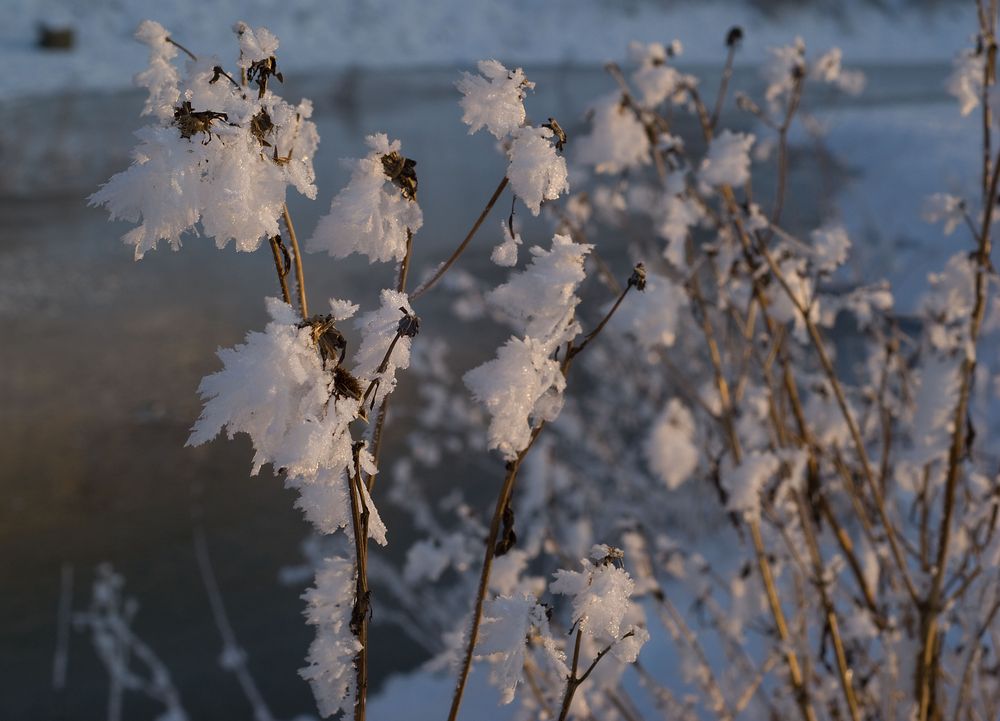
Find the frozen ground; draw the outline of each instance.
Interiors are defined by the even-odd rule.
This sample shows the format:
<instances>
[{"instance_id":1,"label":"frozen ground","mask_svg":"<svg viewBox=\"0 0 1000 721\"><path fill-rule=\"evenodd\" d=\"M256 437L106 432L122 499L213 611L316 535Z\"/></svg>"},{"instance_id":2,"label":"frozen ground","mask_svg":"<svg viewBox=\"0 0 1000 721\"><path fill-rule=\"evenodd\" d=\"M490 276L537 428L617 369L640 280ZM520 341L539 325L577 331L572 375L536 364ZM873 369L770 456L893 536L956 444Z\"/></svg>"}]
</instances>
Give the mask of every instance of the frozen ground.
<instances>
[{"instance_id":1,"label":"frozen ground","mask_svg":"<svg viewBox=\"0 0 1000 721\"><path fill-rule=\"evenodd\" d=\"M650 0L511 0L497 4L461 0L289 0L279 3L268 0L182 0L167 3L150 0L8 0L0 30L0 98L46 94L62 89L86 90L123 88L145 60L144 49L130 39L139 21L148 18L159 20L178 40L197 52L215 51L226 60L232 53L230 29L236 19L270 28L285 42L279 59L286 70L342 69L348 67L412 67L470 62L487 56L520 63L594 63L618 56L630 40L661 41L683 39L687 61L718 62L726 29L735 24L745 27L744 61L760 61L768 48L802 34L813 47L840 45L849 59L885 63L947 60L974 28L973 2L947 4L932 12L914 11L911 2L886 3L891 8L904 8L883 12L860 0L839 4L837 13L821 12L809 3L788 3L770 17L739 2L702 0L669 3ZM76 29L78 46L69 52L42 52L33 47L39 22Z\"/></svg>"}]
</instances>

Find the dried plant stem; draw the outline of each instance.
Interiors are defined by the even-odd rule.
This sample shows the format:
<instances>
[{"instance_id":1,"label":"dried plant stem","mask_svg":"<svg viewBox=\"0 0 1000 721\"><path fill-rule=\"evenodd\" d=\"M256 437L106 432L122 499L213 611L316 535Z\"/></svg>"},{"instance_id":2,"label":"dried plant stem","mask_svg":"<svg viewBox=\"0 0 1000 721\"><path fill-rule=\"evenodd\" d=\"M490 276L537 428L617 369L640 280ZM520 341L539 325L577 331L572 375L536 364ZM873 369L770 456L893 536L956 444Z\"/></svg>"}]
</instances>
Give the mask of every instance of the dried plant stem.
<instances>
[{"instance_id":1,"label":"dried plant stem","mask_svg":"<svg viewBox=\"0 0 1000 721\"><path fill-rule=\"evenodd\" d=\"M758 519L750 519L748 523L755 554L771 612L782 645L790 679L794 689L796 700L804 721L816 721L816 716L811 704L805 682L805 678L795 650L792 646L790 634L778 591L768 559ZM726 429L734 464L739 465L742 459L741 445L733 424L727 422ZM729 398L728 387L721 369L721 363L715 366L715 377L720 398ZM702 329L709 341L715 338L710 326ZM763 297L758 298L763 310L766 306ZM755 292L759 284L754 283ZM713 357L713 364L719 359Z\"/></svg>"},{"instance_id":2,"label":"dried plant stem","mask_svg":"<svg viewBox=\"0 0 1000 721\"><path fill-rule=\"evenodd\" d=\"M475 647L478 637L489 580L503 518L512 498L520 466L547 424L543 419L533 430L526 446L517 454L515 458L507 463L505 477L498 496L486 541L485 553L474 605L469 633L447 721L456 721L471 668ZM580 348L574 348L572 342L568 343L560 369L563 376L567 376L574 359L599 333L606 325L631 287L631 282L626 287L617 301L594 330L586 336Z\"/></svg>"},{"instance_id":3,"label":"dried plant stem","mask_svg":"<svg viewBox=\"0 0 1000 721\"><path fill-rule=\"evenodd\" d=\"M967 354L962 363L959 397L953 416L953 425L943 499L943 507L933 576L926 600L920 605L922 635L920 659L916 676L919 707L919 721L936 718L936 697L934 691L937 675L936 671L940 650L937 639L939 616L943 610L942 593L952 537L951 528L961 467L966 454L966 421L973 377L976 365L975 356ZM976 255L975 299L969 325L969 345L975 349L986 309L988 277L991 271L991 227L1000 174L1000 156L995 160L986 196L988 200L984 209L982 226Z\"/></svg>"},{"instance_id":4,"label":"dried plant stem","mask_svg":"<svg viewBox=\"0 0 1000 721\"><path fill-rule=\"evenodd\" d=\"M452 254L438 269L431 278L418 287L411 296L411 301L415 300L436 284L458 259L465 250L489 214L509 182L505 174L497 187L468 233Z\"/></svg>"},{"instance_id":5,"label":"dried plant stem","mask_svg":"<svg viewBox=\"0 0 1000 721\"><path fill-rule=\"evenodd\" d=\"M176 47L186 54L192 61L197 61L197 57L189 50L184 46L179 43L170 37L165 37L166 42Z\"/></svg>"},{"instance_id":6,"label":"dried plant stem","mask_svg":"<svg viewBox=\"0 0 1000 721\"><path fill-rule=\"evenodd\" d=\"M355 721L364 721L366 713L366 702L368 683L368 650L369 592L367 574L367 552L369 517L369 510L365 501L362 485L359 456L361 446L356 443L353 451L354 459L354 472L348 475L352 520L352 527L355 544L356 560L356 591L354 608L352 612L351 627L357 638L360 646L355 662L356 668L356 699L354 717Z\"/></svg>"},{"instance_id":7,"label":"dried plant stem","mask_svg":"<svg viewBox=\"0 0 1000 721\"><path fill-rule=\"evenodd\" d=\"M380 405L376 421L372 433L372 448L371 452L373 460L377 468L380 454L384 426L388 412L389 398L387 394ZM408 227L406 233L407 241L405 255L400 264L397 279L396 290L401 293L405 291L409 267L412 255L413 239L413 233ZM374 487L376 475L372 474L368 476L366 483L370 494Z\"/></svg>"},{"instance_id":8,"label":"dried plant stem","mask_svg":"<svg viewBox=\"0 0 1000 721\"><path fill-rule=\"evenodd\" d=\"M578 629L575 642L570 674L567 679L567 684L562 703L558 721L566 721L576 691L585 681L589 677L603 657L608 654L615 643L610 644L599 652L583 674L577 676L579 666L582 638L582 631ZM628 638L634 634L631 630L621 638Z\"/></svg>"},{"instance_id":9,"label":"dried plant stem","mask_svg":"<svg viewBox=\"0 0 1000 721\"><path fill-rule=\"evenodd\" d=\"M286 279L289 268L290 261L287 252L282 243L280 234L269 239L274 261L279 284L282 293L282 297L285 303L291 305L291 299Z\"/></svg>"},{"instance_id":10,"label":"dried plant stem","mask_svg":"<svg viewBox=\"0 0 1000 721\"><path fill-rule=\"evenodd\" d=\"M604 328L617 310L632 287L632 284L628 284L621 292L617 299L608 312L595 328L590 333L586 335L582 343L578 346L571 346L567 353L567 360L570 360L583 351L589 344ZM563 371L568 370L568 365Z\"/></svg>"},{"instance_id":11,"label":"dried plant stem","mask_svg":"<svg viewBox=\"0 0 1000 721\"><path fill-rule=\"evenodd\" d=\"M301 252L296 235L287 206L287 204L282 204L282 214L289 236L290 241L292 245L292 252L294 256L294 263L301 314L303 318L308 317L308 308L306 296L305 285Z\"/></svg>"},{"instance_id":12,"label":"dried plant stem","mask_svg":"<svg viewBox=\"0 0 1000 721\"><path fill-rule=\"evenodd\" d=\"M798 76L794 81L784 119L778 130L778 162L777 185L771 217L771 226L777 225L780 221L783 211L787 185L788 165L788 133L802 96L804 77Z\"/></svg>"},{"instance_id":13,"label":"dried plant stem","mask_svg":"<svg viewBox=\"0 0 1000 721\"><path fill-rule=\"evenodd\" d=\"M486 542L485 554L475 601L469 635L448 717L449 721L456 721L472 663L475 645L477 641L489 579L504 512L511 499L521 463L534 444L545 425L544 420L533 430L528 444L513 461L508 462L505 476L497 501Z\"/></svg>"},{"instance_id":14,"label":"dried plant stem","mask_svg":"<svg viewBox=\"0 0 1000 721\"><path fill-rule=\"evenodd\" d=\"M733 73L733 68L737 44L736 42L729 44L725 64L721 75L719 88L714 109L711 116L710 125L713 129L717 127L728 89L728 85Z\"/></svg>"},{"instance_id":15,"label":"dried plant stem","mask_svg":"<svg viewBox=\"0 0 1000 721\"><path fill-rule=\"evenodd\" d=\"M800 662L791 642L791 637L764 544L759 520L751 519L748 524L755 553L769 605L782 646L797 704L804 721L818 721L811 704Z\"/></svg>"},{"instance_id":16,"label":"dried plant stem","mask_svg":"<svg viewBox=\"0 0 1000 721\"><path fill-rule=\"evenodd\" d=\"M795 499L797 510L813 569L814 583L819 593L826 618L827 628L833 643L839 678L852 721L861 721L861 713L853 686L853 673L848 662L839 628L835 607L830 597L825 580L825 569L818 541L801 493L795 492Z\"/></svg>"}]
</instances>

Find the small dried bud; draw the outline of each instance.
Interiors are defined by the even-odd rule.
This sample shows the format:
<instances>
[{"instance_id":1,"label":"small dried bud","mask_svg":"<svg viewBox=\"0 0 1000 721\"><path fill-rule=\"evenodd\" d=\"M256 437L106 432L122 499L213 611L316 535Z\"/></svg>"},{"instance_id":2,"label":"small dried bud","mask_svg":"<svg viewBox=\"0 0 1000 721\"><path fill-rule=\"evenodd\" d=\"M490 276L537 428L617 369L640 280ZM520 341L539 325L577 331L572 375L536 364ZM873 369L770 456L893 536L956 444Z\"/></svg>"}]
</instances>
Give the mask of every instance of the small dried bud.
<instances>
[{"instance_id":1,"label":"small dried bud","mask_svg":"<svg viewBox=\"0 0 1000 721\"><path fill-rule=\"evenodd\" d=\"M736 105L739 109L753 114L758 116L762 114L759 107L749 96L742 92L737 92L735 98Z\"/></svg>"},{"instance_id":2,"label":"small dried bud","mask_svg":"<svg viewBox=\"0 0 1000 721\"><path fill-rule=\"evenodd\" d=\"M739 26L734 26L729 29L726 38L726 46L731 48L739 45L744 36L743 29Z\"/></svg>"},{"instance_id":3,"label":"small dried bud","mask_svg":"<svg viewBox=\"0 0 1000 721\"><path fill-rule=\"evenodd\" d=\"M276 59L273 55L268 58L257 61L251 64L247 71L247 81L250 82L256 81L259 90L258 99L263 98L267 89L267 84L270 77L275 77L279 82L283 82L283 77L282 73L277 71Z\"/></svg>"},{"instance_id":4,"label":"small dried bud","mask_svg":"<svg viewBox=\"0 0 1000 721\"><path fill-rule=\"evenodd\" d=\"M396 150L381 156L381 160L385 174L393 184L400 188L404 197L411 201L416 201L418 181L415 171L416 161L402 156Z\"/></svg>"},{"instance_id":5,"label":"small dried bud","mask_svg":"<svg viewBox=\"0 0 1000 721\"><path fill-rule=\"evenodd\" d=\"M265 136L272 132L274 128L273 122L266 109L261 108L261 110L251 118L250 125L250 133L260 142L263 147L271 147L271 143L265 140Z\"/></svg>"},{"instance_id":6,"label":"small dried bud","mask_svg":"<svg viewBox=\"0 0 1000 721\"><path fill-rule=\"evenodd\" d=\"M628 281L628 287L634 287L639 291L644 291L646 286L646 271L643 263L638 263L635 267Z\"/></svg>"},{"instance_id":7,"label":"small dried bud","mask_svg":"<svg viewBox=\"0 0 1000 721\"><path fill-rule=\"evenodd\" d=\"M363 389L359 380L352 374L342 366L338 365L334 370L333 393L338 397L347 397L357 400L362 399Z\"/></svg>"},{"instance_id":8,"label":"small dried bud","mask_svg":"<svg viewBox=\"0 0 1000 721\"><path fill-rule=\"evenodd\" d=\"M567 135L555 118L549 117L547 123L543 123L541 127L549 128L553 133L556 139L555 146L558 151L562 151L567 141Z\"/></svg>"},{"instance_id":9,"label":"small dried bud","mask_svg":"<svg viewBox=\"0 0 1000 721\"><path fill-rule=\"evenodd\" d=\"M419 327L420 323L419 318L416 314L409 312L404 308L400 307L403 316L399 322L397 331L400 336L415 337L419 331Z\"/></svg>"},{"instance_id":10,"label":"small dried bud","mask_svg":"<svg viewBox=\"0 0 1000 721\"><path fill-rule=\"evenodd\" d=\"M342 362L346 353L347 345L346 337L335 327L335 318L331 315L317 315L302 322L299 327L311 326L311 336L319 351L325 367L328 360L334 359L337 366Z\"/></svg>"},{"instance_id":11,"label":"small dried bud","mask_svg":"<svg viewBox=\"0 0 1000 721\"><path fill-rule=\"evenodd\" d=\"M624 554L623 550L612 546L602 546L606 553L600 558L595 558L593 559L602 565L610 565L616 562L621 562L624 558ZM594 551L603 548L600 546L595 546Z\"/></svg>"}]
</instances>

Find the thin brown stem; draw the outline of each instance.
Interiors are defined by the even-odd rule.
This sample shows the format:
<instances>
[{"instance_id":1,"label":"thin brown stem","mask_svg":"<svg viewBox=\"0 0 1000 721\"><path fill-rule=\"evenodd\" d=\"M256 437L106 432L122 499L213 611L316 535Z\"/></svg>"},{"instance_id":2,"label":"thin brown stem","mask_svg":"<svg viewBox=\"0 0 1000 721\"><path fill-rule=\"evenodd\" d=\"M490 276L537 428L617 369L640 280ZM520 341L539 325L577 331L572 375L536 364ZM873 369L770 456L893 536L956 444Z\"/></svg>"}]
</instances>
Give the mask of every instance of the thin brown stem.
<instances>
[{"instance_id":1,"label":"thin brown stem","mask_svg":"<svg viewBox=\"0 0 1000 721\"><path fill-rule=\"evenodd\" d=\"M721 76L719 89L714 109L711 116L710 122L710 126L714 129L718 124L728 88L728 85L733 73L734 60L737 47L737 43L734 42L729 45L725 64Z\"/></svg>"},{"instance_id":2,"label":"thin brown stem","mask_svg":"<svg viewBox=\"0 0 1000 721\"><path fill-rule=\"evenodd\" d=\"M294 263L301 314L303 318L308 317L308 308L306 296L305 283L303 271L302 257L293 224L286 204L282 204L282 215L288 232L294 258Z\"/></svg>"},{"instance_id":3,"label":"thin brown stem","mask_svg":"<svg viewBox=\"0 0 1000 721\"><path fill-rule=\"evenodd\" d=\"M934 688L936 681L936 661L939 656L938 621L942 608L942 592L952 538L951 528L961 467L966 454L966 421L973 377L976 365L975 358L967 355L962 362L959 396L953 416L953 426L943 500L943 510L933 576L930 589L921 607L922 646L916 682L919 705L919 721L934 718L936 699ZM994 163L987 193L979 245L975 256L977 264L975 283L975 300L970 319L969 344L975 349L986 308L988 275L991 269L991 227L1000 174L1000 156Z\"/></svg>"},{"instance_id":4,"label":"thin brown stem","mask_svg":"<svg viewBox=\"0 0 1000 721\"><path fill-rule=\"evenodd\" d=\"M598 664L610 651L613 647L615 642L610 644L599 652L585 671L578 678L577 673L579 665L582 637L582 631L578 629L575 642L573 657L565 691L558 721L566 721L577 689L586 681ZM635 634L630 630L621 639L627 638Z\"/></svg>"},{"instance_id":5,"label":"thin brown stem","mask_svg":"<svg viewBox=\"0 0 1000 721\"><path fill-rule=\"evenodd\" d=\"M581 353L598 334L603 330L614 314L618 309L631 288L632 284L628 284L620 294L610 310L593 330L585 336L583 342L578 346L571 347L567 354L570 359Z\"/></svg>"},{"instance_id":6,"label":"thin brown stem","mask_svg":"<svg viewBox=\"0 0 1000 721\"><path fill-rule=\"evenodd\" d=\"M380 405L372 436L372 459L377 468L380 453L384 426L388 412L389 398L387 394ZM396 290L401 293L405 291L413 244L413 232L407 227L407 239L406 252L400 264L397 279ZM372 474L367 477L367 487L370 494L373 490L376 476Z\"/></svg>"},{"instance_id":7,"label":"thin brown stem","mask_svg":"<svg viewBox=\"0 0 1000 721\"><path fill-rule=\"evenodd\" d=\"M166 42L173 45L179 49L187 55L192 61L197 61L197 58L192 52L169 36L165 38Z\"/></svg>"},{"instance_id":8,"label":"thin brown stem","mask_svg":"<svg viewBox=\"0 0 1000 721\"><path fill-rule=\"evenodd\" d=\"M282 244L280 234L270 238L269 241L271 247L280 288L282 293L282 297L285 303L291 305L291 299L286 279L289 260L287 251Z\"/></svg>"},{"instance_id":9,"label":"thin brown stem","mask_svg":"<svg viewBox=\"0 0 1000 721\"><path fill-rule=\"evenodd\" d=\"M364 721L366 713L366 702L368 683L368 648L369 592L367 576L367 551L369 510L365 502L362 486L359 455L361 446L357 443L353 449L354 461L354 471L348 475L352 518L352 528L355 542L356 562L356 596L351 621L351 629L357 638L360 646L355 662L356 668L356 699L354 717L355 721Z\"/></svg>"},{"instance_id":10,"label":"thin brown stem","mask_svg":"<svg viewBox=\"0 0 1000 721\"><path fill-rule=\"evenodd\" d=\"M418 287L411 296L411 300L415 301L437 283L440 279L455 263L465 250L489 214L507 185L509 181L505 174L475 222L463 240L451 255L438 269L431 278Z\"/></svg>"}]
</instances>

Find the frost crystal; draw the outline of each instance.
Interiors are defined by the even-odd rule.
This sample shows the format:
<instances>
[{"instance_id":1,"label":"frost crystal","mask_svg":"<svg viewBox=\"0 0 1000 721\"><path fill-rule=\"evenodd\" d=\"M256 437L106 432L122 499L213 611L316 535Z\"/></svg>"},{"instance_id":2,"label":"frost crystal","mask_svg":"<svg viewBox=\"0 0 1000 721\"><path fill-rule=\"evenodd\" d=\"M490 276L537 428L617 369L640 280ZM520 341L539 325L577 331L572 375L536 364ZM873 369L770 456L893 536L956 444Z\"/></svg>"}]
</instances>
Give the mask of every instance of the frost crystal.
<instances>
[{"instance_id":1,"label":"frost crystal","mask_svg":"<svg viewBox=\"0 0 1000 721\"><path fill-rule=\"evenodd\" d=\"M699 172L699 180L713 187L743 185L749 178L750 161L749 152L755 138L753 134L736 133L726 130L712 140L706 155L702 162Z\"/></svg>"},{"instance_id":2,"label":"frost crystal","mask_svg":"<svg viewBox=\"0 0 1000 721\"><path fill-rule=\"evenodd\" d=\"M177 86L170 62L174 55L158 46L167 46L165 29L148 21L141 26L136 37L151 44L150 68L135 79L151 91L145 110L155 115L160 124L145 127L136 133L141 143L134 149L132 166L114 176L89 198L90 204L106 206L112 218L141 224L122 238L127 244L135 246L136 260L163 240L178 250L183 232L194 232L200 220L202 231L222 249L231 239L240 251L255 251L263 239L277 234L289 184L308 197L316 197L312 159L319 141L314 124L308 120L313 110L307 100L293 107L269 91L261 98L221 81L213 82L213 65L208 61L189 62L186 74ZM171 98L184 103L170 107Z\"/></svg>"},{"instance_id":3,"label":"frost crystal","mask_svg":"<svg viewBox=\"0 0 1000 721\"><path fill-rule=\"evenodd\" d=\"M180 95L179 87L180 77L172 62L179 50L168 41L169 35L163 26L154 21L146 20L140 24L135 34L136 39L150 47L148 68L134 76L134 85L148 89L149 93L141 115L153 115L159 119L167 121L171 119Z\"/></svg>"},{"instance_id":4,"label":"frost crystal","mask_svg":"<svg viewBox=\"0 0 1000 721\"><path fill-rule=\"evenodd\" d=\"M240 53L238 65L244 70L249 69L254 63L266 60L275 55L279 44L278 38L267 29L262 27L254 30L246 23L241 21L236 23L233 29L239 39Z\"/></svg>"},{"instance_id":5,"label":"frost crystal","mask_svg":"<svg viewBox=\"0 0 1000 721\"><path fill-rule=\"evenodd\" d=\"M674 490L687 480L697 467L699 456L698 448L695 442L695 427L693 418L689 410L677 399L671 399L662 413L654 424L645 446L646 457L652 471L663 480L668 489Z\"/></svg>"},{"instance_id":6,"label":"frost crystal","mask_svg":"<svg viewBox=\"0 0 1000 721\"><path fill-rule=\"evenodd\" d=\"M958 100L961 114L966 117L980 104L985 63L985 54L972 50L965 50L955 58L953 71L947 82L947 91Z\"/></svg>"},{"instance_id":7,"label":"frost crystal","mask_svg":"<svg viewBox=\"0 0 1000 721\"><path fill-rule=\"evenodd\" d=\"M722 483L728 494L727 509L744 515L747 519L754 520L760 517L760 493L767 481L777 473L780 465L779 459L769 452L755 452L746 456L740 465L734 468L727 463L722 476Z\"/></svg>"},{"instance_id":8,"label":"frost crystal","mask_svg":"<svg viewBox=\"0 0 1000 721\"><path fill-rule=\"evenodd\" d=\"M642 95L641 100L643 105L648 108L657 106L669 98L679 100L686 95L683 90L696 84L696 78L681 73L667 64L667 52L662 44L655 42L645 45L634 41L630 46L631 55L639 63L639 67L632 76L632 80Z\"/></svg>"},{"instance_id":9,"label":"frost crystal","mask_svg":"<svg viewBox=\"0 0 1000 721\"><path fill-rule=\"evenodd\" d=\"M520 68L510 71L496 60L483 60L478 63L479 75L473 75L466 72L456 84L463 97L459 102L463 112L463 121L469 126L471 135L483 127L500 140L524 124L526 115L523 103L525 91L534 87L534 83L528 81Z\"/></svg>"},{"instance_id":10,"label":"frost crystal","mask_svg":"<svg viewBox=\"0 0 1000 721\"><path fill-rule=\"evenodd\" d=\"M377 380L377 387L369 402L376 408L394 389L396 384L395 372L409 368L412 337L402 335L396 340L383 372L378 370L397 332L404 308L407 314L413 313L406 294L385 288L381 293L380 309L361 316L355 323L362 332L362 340L355 357L355 375L366 385Z\"/></svg>"},{"instance_id":11,"label":"frost crystal","mask_svg":"<svg viewBox=\"0 0 1000 721\"><path fill-rule=\"evenodd\" d=\"M542 201L558 199L560 194L569 190L568 175L565 159L557 153L552 141L553 131L546 127L526 127L514 130L512 134L512 143L508 152L509 162L507 172L514 194L521 199L533 214L538 216Z\"/></svg>"},{"instance_id":12,"label":"frost crystal","mask_svg":"<svg viewBox=\"0 0 1000 721\"><path fill-rule=\"evenodd\" d=\"M626 631L623 627L623 621L631 606L631 596L635 586L634 582L625 570L610 563L594 563L588 559L582 559L583 570L578 572L561 569L554 574L554 580L550 585L551 592L572 597L572 619L586 635L593 637L600 643L609 644L618 641Z\"/></svg>"},{"instance_id":13,"label":"frost crystal","mask_svg":"<svg viewBox=\"0 0 1000 721\"><path fill-rule=\"evenodd\" d=\"M311 327L299 327L294 311L280 300L270 298L267 306L272 319L263 332L249 332L244 344L218 352L224 366L222 370L203 379L198 391L206 402L201 416L194 426L187 445L196 446L210 440L226 427L231 438L237 433L249 434L255 449L253 472L257 473L264 464L271 463L277 468L284 468L290 476L312 476L322 468L335 473L352 465L351 442L348 425L358 414L359 400L333 395L333 376L326 367L311 336Z\"/></svg>"},{"instance_id":14,"label":"frost crystal","mask_svg":"<svg viewBox=\"0 0 1000 721\"><path fill-rule=\"evenodd\" d=\"M553 238L551 250L547 251L537 246L530 248L532 261L524 271L512 274L508 281L490 292L488 300L492 306L509 317L518 331L543 342L554 350L555 346L566 340L565 335L572 323L573 312L579 301L574 292L585 277L584 258L593 246L573 242L569 236L556 234Z\"/></svg>"},{"instance_id":15,"label":"frost crystal","mask_svg":"<svg viewBox=\"0 0 1000 721\"><path fill-rule=\"evenodd\" d=\"M494 247L491 256L492 263L504 267L512 267L517 264L518 248L522 243L521 235L516 232L512 235L510 228L506 221L501 221L502 232L504 239L502 243Z\"/></svg>"},{"instance_id":16,"label":"frost crystal","mask_svg":"<svg viewBox=\"0 0 1000 721\"><path fill-rule=\"evenodd\" d=\"M965 212L965 204L963 199L949 194L934 193L925 200L922 215L923 219L930 223L944 222L944 235L951 235L957 227L963 220Z\"/></svg>"},{"instance_id":17,"label":"frost crystal","mask_svg":"<svg viewBox=\"0 0 1000 721\"><path fill-rule=\"evenodd\" d=\"M329 213L321 218L313 236L306 245L310 252L325 251L335 257L342 258L356 252L368 256L370 262L400 261L405 257L407 245L407 229L414 234L423 224L422 212L416 201L407 199L386 174L381 158L392 152L399 153L401 148L399 141L390 142L385 134L368 135L367 142L372 151L364 158L353 161L352 177L348 184L332 201Z\"/></svg>"},{"instance_id":18,"label":"frost crystal","mask_svg":"<svg viewBox=\"0 0 1000 721\"><path fill-rule=\"evenodd\" d=\"M491 415L489 430L489 447L498 449L506 460L512 460L529 443L533 425L542 420L552 421L561 409L561 394L565 387L565 381L557 361L553 360L547 345L530 338L511 337L498 351L496 358L468 372L463 379L475 398L485 406Z\"/></svg>"},{"instance_id":19,"label":"frost crystal","mask_svg":"<svg viewBox=\"0 0 1000 721\"><path fill-rule=\"evenodd\" d=\"M619 94L611 94L598 102L594 109L591 133L577 140L576 160L581 163L594 166L596 173L614 174L649 163L651 158L649 138L644 127L631 110L623 105Z\"/></svg>"},{"instance_id":20,"label":"frost crystal","mask_svg":"<svg viewBox=\"0 0 1000 721\"><path fill-rule=\"evenodd\" d=\"M310 647L307 659L308 665L300 671L300 675L309 682L316 699L320 715L326 717L342 712L346 715L353 713L356 691L354 658L362 646L349 628L353 611L356 572L354 562L343 557L326 558L316 572L315 585L305 593L307 622L317 627L317 635Z\"/></svg>"},{"instance_id":21,"label":"frost crystal","mask_svg":"<svg viewBox=\"0 0 1000 721\"><path fill-rule=\"evenodd\" d=\"M481 628L481 636L476 648L478 658L486 659L491 665L490 682L501 691L501 704L508 704L513 701L517 686L523 677L525 657L529 634L536 633L552 642L545 611L532 595L521 593L513 596L500 596L489 602L485 607Z\"/></svg>"},{"instance_id":22,"label":"frost crystal","mask_svg":"<svg viewBox=\"0 0 1000 721\"><path fill-rule=\"evenodd\" d=\"M851 245L850 239L842 226L829 226L815 230L811 233L813 262L818 271L828 273L833 271L847 260Z\"/></svg>"},{"instance_id":23,"label":"frost crystal","mask_svg":"<svg viewBox=\"0 0 1000 721\"><path fill-rule=\"evenodd\" d=\"M532 264L489 294L490 303L505 313L523 337L511 337L498 351L496 358L468 372L463 379L475 398L486 406L492 416L488 432L490 448L496 448L508 459L513 459L529 442L533 425L541 420L552 421L561 409L565 381L558 362L552 358L554 350L580 332L573 311L580 300L574 293L584 277L583 259L592 246L576 244L567 236L555 235L550 252L534 246Z\"/></svg>"}]
</instances>

